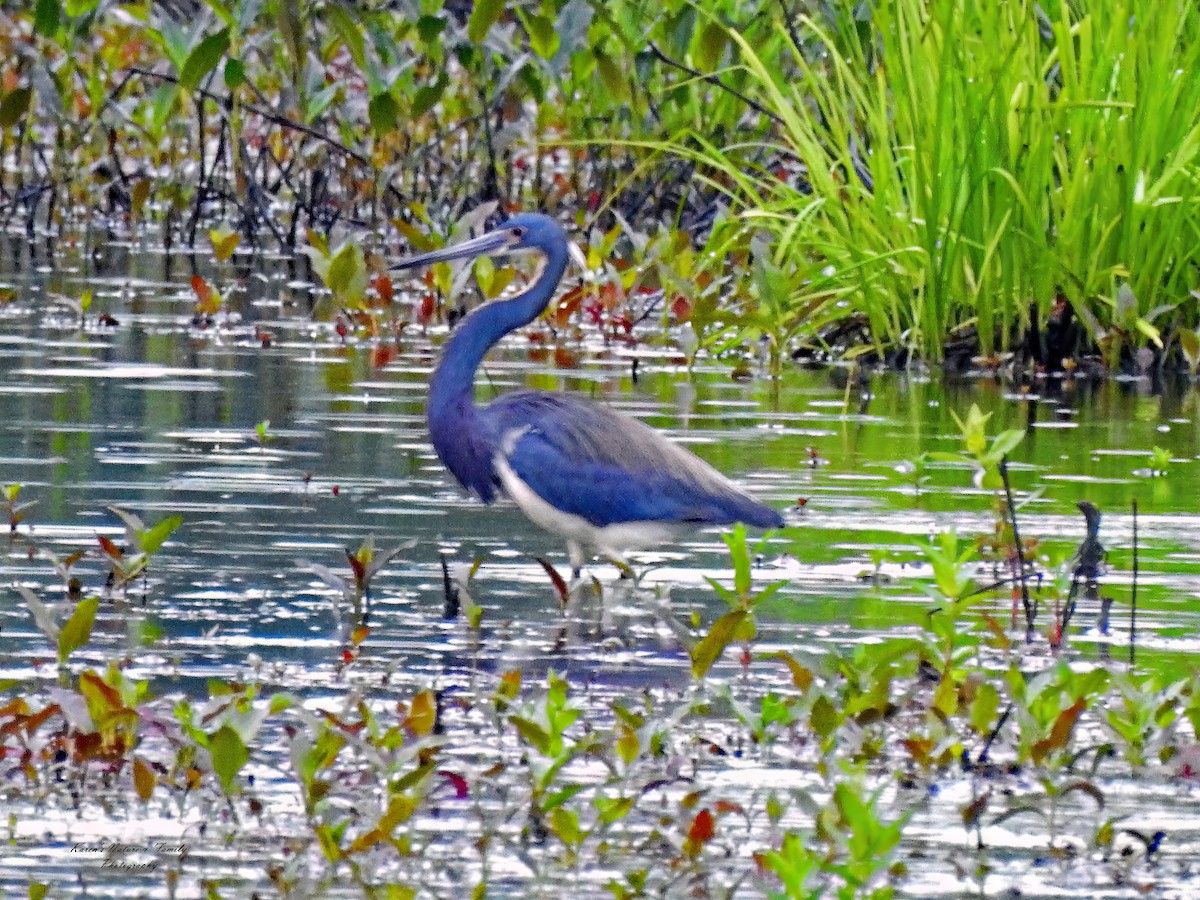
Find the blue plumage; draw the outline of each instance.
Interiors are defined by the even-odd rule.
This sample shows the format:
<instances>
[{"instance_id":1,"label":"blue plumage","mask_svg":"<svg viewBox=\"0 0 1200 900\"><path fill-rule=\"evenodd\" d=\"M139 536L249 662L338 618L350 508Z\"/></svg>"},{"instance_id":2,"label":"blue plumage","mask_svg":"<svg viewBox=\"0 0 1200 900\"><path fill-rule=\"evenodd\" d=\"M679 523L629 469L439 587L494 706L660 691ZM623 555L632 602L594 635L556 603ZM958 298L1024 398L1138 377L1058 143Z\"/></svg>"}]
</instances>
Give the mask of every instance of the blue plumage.
<instances>
[{"instance_id":1,"label":"blue plumage","mask_svg":"<svg viewBox=\"0 0 1200 900\"><path fill-rule=\"evenodd\" d=\"M488 350L506 334L532 321L545 309L567 265L567 238L556 221L540 214L522 214L482 237L446 249L413 257L396 265L400 268L482 254L538 250L546 257L544 270L531 288L515 298L489 303L469 315L452 334L431 380L427 419L435 451L458 481L487 504L503 493L512 498L533 521L567 538L577 568L582 546L617 559L624 548L659 541L701 526L741 522L766 529L784 524L778 512L753 500L712 467L639 421L566 395L524 390L505 395L482 408L474 404L474 375Z\"/></svg>"}]
</instances>

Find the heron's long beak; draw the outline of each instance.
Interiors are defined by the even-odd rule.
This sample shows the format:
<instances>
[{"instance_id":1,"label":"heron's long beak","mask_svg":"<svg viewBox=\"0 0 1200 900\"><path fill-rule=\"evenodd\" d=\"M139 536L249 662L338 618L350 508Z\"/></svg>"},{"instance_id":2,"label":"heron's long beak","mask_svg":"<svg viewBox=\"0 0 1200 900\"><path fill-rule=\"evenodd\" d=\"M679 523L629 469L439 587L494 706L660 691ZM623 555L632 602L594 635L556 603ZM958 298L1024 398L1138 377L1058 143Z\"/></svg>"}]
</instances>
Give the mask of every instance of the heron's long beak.
<instances>
[{"instance_id":1,"label":"heron's long beak","mask_svg":"<svg viewBox=\"0 0 1200 900\"><path fill-rule=\"evenodd\" d=\"M392 270L406 269L433 263L502 252L510 247L516 239L511 231L497 230L485 234L477 238L438 250L416 255L402 260L390 266Z\"/></svg>"}]
</instances>

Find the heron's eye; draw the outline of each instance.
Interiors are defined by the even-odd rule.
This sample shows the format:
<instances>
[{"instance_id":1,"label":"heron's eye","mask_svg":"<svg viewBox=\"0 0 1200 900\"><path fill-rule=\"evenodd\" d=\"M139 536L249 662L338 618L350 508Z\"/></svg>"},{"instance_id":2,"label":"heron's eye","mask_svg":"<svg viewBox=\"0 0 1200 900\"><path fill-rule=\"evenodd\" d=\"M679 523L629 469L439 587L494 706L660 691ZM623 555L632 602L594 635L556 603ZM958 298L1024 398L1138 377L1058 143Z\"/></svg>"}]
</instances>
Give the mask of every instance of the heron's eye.
<instances>
[{"instance_id":1,"label":"heron's eye","mask_svg":"<svg viewBox=\"0 0 1200 900\"><path fill-rule=\"evenodd\" d=\"M512 229L513 235L519 240L524 239L527 233L527 228L523 226L517 226Z\"/></svg>"}]
</instances>

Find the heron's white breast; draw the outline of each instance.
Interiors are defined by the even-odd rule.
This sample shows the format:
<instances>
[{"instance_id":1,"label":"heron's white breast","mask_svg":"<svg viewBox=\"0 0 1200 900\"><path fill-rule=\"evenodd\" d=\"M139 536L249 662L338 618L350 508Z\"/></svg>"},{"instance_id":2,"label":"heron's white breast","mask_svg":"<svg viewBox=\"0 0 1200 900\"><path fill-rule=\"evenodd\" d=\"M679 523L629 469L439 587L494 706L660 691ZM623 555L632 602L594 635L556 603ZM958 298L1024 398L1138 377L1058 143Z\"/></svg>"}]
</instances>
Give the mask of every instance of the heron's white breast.
<instances>
[{"instance_id":1,"label":"heron's white breast","mask_svg":"<svg viewBox=\"0 0 1200 900\"><path fill-rule=\"evenodd\" d=\"M546 501L515 473L502 454L496 454L493 464L505 493L531 521L550 532L589 547L601 553L616 555L627 549L657 545L672 540L693 529L682 523L655 521L633 521L602 526L595 526L582 517L559 509Z\"/></svg>"}]
</instances>

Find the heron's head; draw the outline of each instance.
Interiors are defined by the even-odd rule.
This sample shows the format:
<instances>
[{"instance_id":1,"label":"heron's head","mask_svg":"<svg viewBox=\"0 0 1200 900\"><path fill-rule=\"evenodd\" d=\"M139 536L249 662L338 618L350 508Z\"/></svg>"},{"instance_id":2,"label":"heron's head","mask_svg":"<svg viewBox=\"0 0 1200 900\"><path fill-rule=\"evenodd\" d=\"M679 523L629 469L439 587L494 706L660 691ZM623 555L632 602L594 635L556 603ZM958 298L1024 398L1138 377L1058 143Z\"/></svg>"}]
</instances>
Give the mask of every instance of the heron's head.
<instances>
[{"instance_id":1,"label":"heron's head","mask_svg":"<svg viewBox=\"0 0 1200 900\"><path fill-rule=\"evenodd\" d=\"M476 238L438 250L413 256L392 265L392 269L405 269L438 262L485 255L502 255L527 251L540 251L544 253L567 246L566 234L557 221L541 213L522 213L513 217L494 230Z\"/></svg>"}]
</instances>

